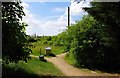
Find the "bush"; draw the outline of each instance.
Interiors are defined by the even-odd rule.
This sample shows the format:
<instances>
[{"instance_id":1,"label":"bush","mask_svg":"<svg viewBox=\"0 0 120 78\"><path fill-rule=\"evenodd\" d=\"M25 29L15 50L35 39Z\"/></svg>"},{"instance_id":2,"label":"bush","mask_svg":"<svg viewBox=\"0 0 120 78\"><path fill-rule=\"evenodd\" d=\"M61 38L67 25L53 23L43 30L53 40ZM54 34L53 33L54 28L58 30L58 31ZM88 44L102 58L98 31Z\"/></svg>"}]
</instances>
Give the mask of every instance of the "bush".
<instances>
[{"instance_id":1,"label":"bush","mask_svg":"<svg viewBox=\"0 0 120 78\"><path fill-rule=\"evenodd\" d=\"M101 23L97 22L94 18L88 15L89 16L84 16L82 20L77 22L78 23L71 26L70 26L68 30L66 30L66 32L61 33L62 41L64 41L65 50L70 51L70 55L69 53L70 58L73 58L72 61L75 66L80 67L84 67L92 69L106 70L110 70L111 71L116 70L114 71L120 70L120 64L119 62L120 58L120 54L112 44L111 46L111 42L109 41L114 40L109 37L108 37L106 32L104 32L104 28ZM60 36L59 34L58 36Z\"/></svg>"},{"instance_id":2,"label":"bush","mask_svg":"<svg viewBox=\"0 0 120 78\"><path fill-rule=\"evenodd\" d=\"M37 42L37 40L35 40L35 39L31 37L31 38L28 39L29 42Z\"/></svg>"}]
</instances>

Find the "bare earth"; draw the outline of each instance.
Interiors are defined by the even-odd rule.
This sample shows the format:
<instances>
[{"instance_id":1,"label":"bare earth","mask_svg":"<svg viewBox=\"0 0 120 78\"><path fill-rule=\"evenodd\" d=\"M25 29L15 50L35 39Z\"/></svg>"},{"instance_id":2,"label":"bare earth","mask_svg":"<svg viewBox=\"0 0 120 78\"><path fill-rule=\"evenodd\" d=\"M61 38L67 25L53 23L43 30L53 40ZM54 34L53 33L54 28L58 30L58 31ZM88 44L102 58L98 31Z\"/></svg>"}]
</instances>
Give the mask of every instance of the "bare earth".
<instances>
[{"instance_id":1,"label":"bare earth","mask_svg":"<svg viewBox=\"0 0 120 78\"><path fill-rule=\"evenodd\" d=\"M114 74L104 73L100 73L93 71L89 70L89 72L87 71L81 70L72 66L73 65L68 64L64 59L64 58L66 54L67 53L63 53L63 54L58 55L55 57L47 58L46 56L45 59L50 62L51 62L59 68L65 75L66 76L120 76L120 74ZM39 58L38 57L38 56L33 56L35 57ZM34 55L30 55L32 56Z\"/></svg>"}]
</instances>

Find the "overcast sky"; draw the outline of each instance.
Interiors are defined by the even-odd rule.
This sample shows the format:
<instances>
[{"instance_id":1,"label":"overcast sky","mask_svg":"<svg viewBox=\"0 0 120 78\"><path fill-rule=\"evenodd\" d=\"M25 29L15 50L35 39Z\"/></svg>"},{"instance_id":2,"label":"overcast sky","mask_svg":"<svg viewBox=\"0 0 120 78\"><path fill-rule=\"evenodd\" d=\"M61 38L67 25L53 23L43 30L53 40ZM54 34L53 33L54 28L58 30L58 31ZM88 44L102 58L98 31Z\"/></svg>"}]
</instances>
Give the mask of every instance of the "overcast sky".
<instances>
[{"instance_id":1,"label":"overcast sky","mask_svg":"<svg viewBox=\"0 0 120 78\"><path fill-rule=\"evenodd\" d=\"M38 2L39 1L32 2L34 1L23 1L22 6L24 7L24 11L26 15L23 19L23 21L24 21L30 26L26 27L26 34L31 35L35 34L36 32L36 35L50 35L50 36L59 34L61 32L67 28L66 25L67 27L67 8L69 5L70 9L70 23L75 23L76 20L80 20L81 19L83 15L88 14L82 10L82 7L88 7L89 5L89 1L87 2L80 2L78 5L78 3L73 1L59 2L55 2L53 1L49 2L46 0L42 1Z\"/></svg>"}]
</instances>

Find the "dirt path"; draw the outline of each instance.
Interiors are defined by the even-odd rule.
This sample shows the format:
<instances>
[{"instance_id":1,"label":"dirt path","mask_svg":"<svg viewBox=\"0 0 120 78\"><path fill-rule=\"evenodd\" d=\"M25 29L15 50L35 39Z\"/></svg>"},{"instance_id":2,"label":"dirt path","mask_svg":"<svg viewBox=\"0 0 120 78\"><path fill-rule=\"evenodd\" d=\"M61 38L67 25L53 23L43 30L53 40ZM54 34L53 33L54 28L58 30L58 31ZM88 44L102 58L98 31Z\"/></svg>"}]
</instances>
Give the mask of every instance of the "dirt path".
<instances>
[{"instance_id":1,"label":"dirt path","mask_svg":"<svg viewBox=\"0 0 120 78\"><path fill-rule=\"evenodd\" d=\"M54 57L49 58L45 57L46 60L53 63L55 65L67 76L118 76L118 74L113 74L103 73L99 73L92 71L87 72L74 67L73 66L68 64L64 59L66 53L62 53L64 54L56 55L58 56ZM36 57L38 58L38 56L33 56ZM120 76L120 75L119 74L119 76Z\"/></svg>"}]
</instances>

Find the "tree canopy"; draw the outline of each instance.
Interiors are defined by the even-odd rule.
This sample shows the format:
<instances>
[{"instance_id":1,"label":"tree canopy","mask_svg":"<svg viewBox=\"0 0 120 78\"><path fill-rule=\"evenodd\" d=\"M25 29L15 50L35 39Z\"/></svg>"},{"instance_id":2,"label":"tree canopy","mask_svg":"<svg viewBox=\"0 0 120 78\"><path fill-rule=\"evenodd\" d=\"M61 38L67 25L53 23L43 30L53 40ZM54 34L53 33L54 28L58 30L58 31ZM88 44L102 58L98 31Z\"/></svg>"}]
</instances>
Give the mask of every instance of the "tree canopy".
<instances>
[{"instance_id":1,"label":"tree canopy","mask_svg":"<svg viewBox=\"0 0 120 78\"><path fill-rule=\"evenodd\" d=\"M115 44L117 44L118 46L113 45L114 40L113 42L113 40L109 33L105 31L106 29L105 24L102 23L96 20L95 19L93 16L89 15L82 17L82 20L79 21L69 27L70 28L66 30L58 35L56 41L58 42L59 46L60 44L65 47L65 51L69 51L69 60L71 60L73 65L77 66L78 67L83 67L93 69L97 69L107 71L118 71L120 68L119 69L120 62L119 64L120 56L119 49L119 44L118 43L114 43ZM68 32L69 30L69 34Z\"/></svg>"},{"instance_id":2,"label":"tree canopy","mask_svg":"<svg viewBox=\"0 0 120 78\"><path fill-rule=\"evenodd\" d=\"M85 12L86 11L98 21L101 23L104 28L104 32L108 33L106 35L106 36L108 40L109 47L112 47L108 49L111 49L109 50L110 53L107 53L109 51L105 51L108 55L110 58L107 60L111 60L109 59L113 60L113 67L116 63L117 64L116 68L119 64L120 66L120 63L118 63L120 60L120 40L119 42L120 38L120 33L119 35L120 31L120 9L119 11L120 6L120 2L91 2L91 7L89 8L84 8ZM111 56L109 55L111 54Z\"/></svg>"},{"instance_id":3,"label":"tree canopy","mask_svg":"<svg viewBox=\"0 0 120 78\"><path fill-rule=\"evenodd\" d=\"M16 62L16 63L20 60L22 60L26 62L27 62L27 60L29 57L29 55L31 51L28 47L27 39L26 39L27 37L25 32L25 28L27 25L26 23L22 22L20 21L22 21L22 17L25 16L24 11L23 13L23 8L20 4L22 3L20 2L2 2L2 54L3 64L6 63L8 64L10 62Z\"/></svg>"}]
</instances>

